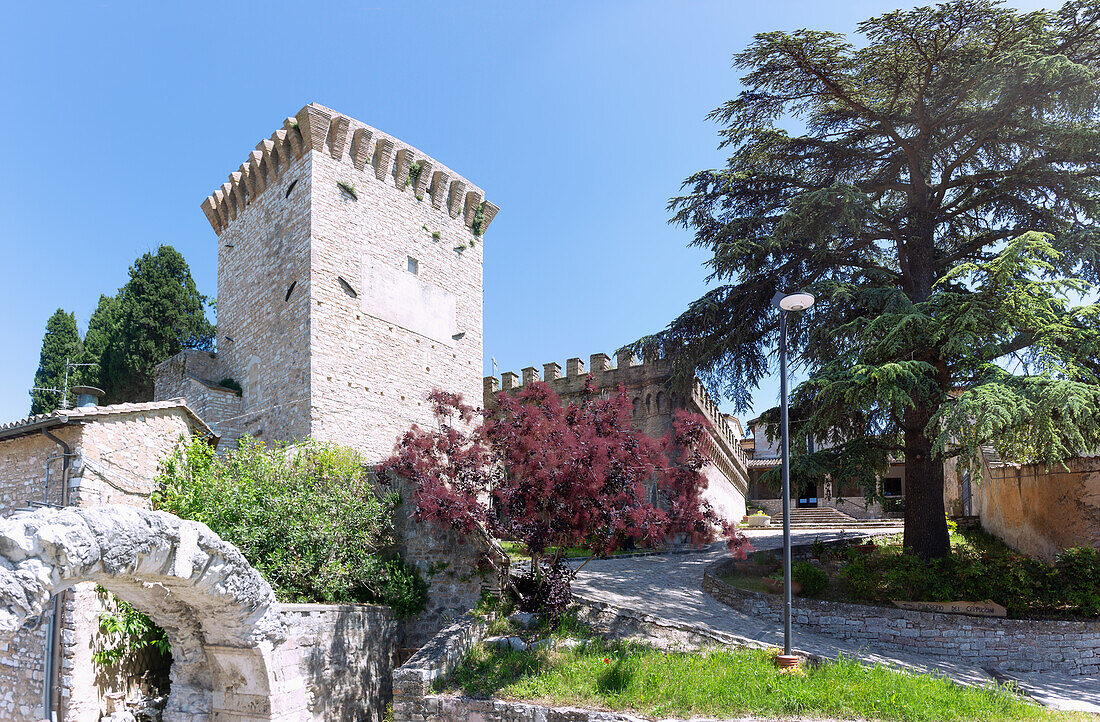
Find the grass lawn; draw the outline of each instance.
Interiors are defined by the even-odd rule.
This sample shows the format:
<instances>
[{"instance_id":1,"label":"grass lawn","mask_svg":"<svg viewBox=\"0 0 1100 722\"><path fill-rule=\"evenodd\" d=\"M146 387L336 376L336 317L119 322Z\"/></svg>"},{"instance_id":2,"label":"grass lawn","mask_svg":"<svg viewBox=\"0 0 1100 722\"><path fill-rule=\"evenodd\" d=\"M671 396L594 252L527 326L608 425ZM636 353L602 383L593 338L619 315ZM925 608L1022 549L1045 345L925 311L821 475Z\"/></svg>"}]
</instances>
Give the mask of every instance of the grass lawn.
<instances>
[{"instance_id":1,"label":"grass lawn","mask_svg":"<svg viewBox=\"0 0 1100 722\"><path fill-rule=\"evenodd\" d=\"M990 599L1006 607L1009 617L1047 619L1100 619L1100 588L1095 581L1100 575L1100 552L1085 548L1066 551L1054 564L1029 558L1009 548L1000 540L979 530L959 532L953 529L950 533L951 554L945 559L925 562L903 551L900 535L877 537L871 554L833 548L821 549L820 562L830 582L818 598L831 601L846 601L891 607L891 599L937 602ZM728 584L753 591L767 591L759 578L731 571L721 579ZM775 555L769 552L753 554L754 560L775 563Z\"/></svg>"},{"instance_id":2,"label":"grass lawn","mask_svg":"<svg viewBox=\"0 0 1100 722\"><path fill-rule=\"evenodd\" d=\"M661 651L635 642L599 640L572 621L553 637L587 637L584 646L521 652L475 648L451 676L447 688L470 695L627 711L654 717L728 716L749 714L763 716L808 716L895 720L1088 720L1090 716L1079 713L1054 712L1019 698L1005 689L975 689L925 675L911 675L882 667L870 668L851 660L842 659L794 674L778 672L771 651L707 649L697 653Z\"/></svg>"}]
</instances>

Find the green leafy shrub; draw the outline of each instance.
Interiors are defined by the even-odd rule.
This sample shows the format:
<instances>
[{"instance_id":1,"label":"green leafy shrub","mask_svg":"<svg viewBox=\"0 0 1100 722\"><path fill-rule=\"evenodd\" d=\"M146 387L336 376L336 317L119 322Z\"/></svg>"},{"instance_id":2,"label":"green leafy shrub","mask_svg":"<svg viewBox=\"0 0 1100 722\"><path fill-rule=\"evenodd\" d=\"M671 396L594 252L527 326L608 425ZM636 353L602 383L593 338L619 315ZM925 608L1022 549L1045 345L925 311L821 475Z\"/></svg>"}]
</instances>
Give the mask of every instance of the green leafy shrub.
<instances>
[{"instance_id":1,"label":"green leafy shrub","mask_svg":"<svg viewBox=\"0 0 1100 722\"><path fill-rule=\"evenodd\" d=\"M1089 547L1076 547L1065 550L1055 561L1055 575L1060 587L1064 590L1064 597L1066 602L1081 609L1090 615L1100 615L1100 550Z\"/></svg>"},{"instance_id":2,"label":"green leafy shrub","mask_svg":"<svg viewBox=\"0 0 1100 722\"><path fill-rule=\"evenodd\" d=\"M823 593L828 586L828 576L825 571L808 562L801 562L792 566L792 580L802 585L801 596L816 597Z\"/></svg>"},{"instance_id":3,"label":"green leafy shrub","mask_svg":"<svg viewBox=\"0 0 1100 722\"><path fill-rule=\"evenodd\" d=\"M871 555L850 554L849 563L839 571L852 599L885 602L902 599L924 601L992 600L1004 606L1012 616L1096 616L1100 615L1100 592L1094 580L1100 577L1100 552L1090 548L1068 549L1051 565L1016 552L993 537L979 531L957 532L958 541L947 558L926 561L897 547L883 549Z\"/></svg>"},{"instance_id":4,"label":"green leafy shrub","mask_svg":"<svg viewBox=\"0 0 1100 722\"><path fill-rule=\"evenodd\" d=\"M106 604L108 608L98 614L98 636L92 658L95 665L110 666L116 665L147 649L152 649L163 658L165 669L171 664L171 649L165 631L156 625L145 615L128 603L116 597L102 587L97 587L96 593Z\"/></svg>"},{"instance_id":5,"label":"green leafy shrub","mask_svg":"<svg viewBox=\"0 0 1100 722\"><path fill-rule=\"evenodd\" d=\"M219 458L206 442L195 440L165 462L154 499L155 507L208 525L217 534L240 549L244 556L268 581L281 602L372 602L390 605L403 617L423 610L427 586L414 570L400 561L395 552L392 519L399 497L395 492L383 496L368 479L362 457L353 449L310 441L293 447L271 448L246 436L237 449Z\"/></svg>"}]
</instances>

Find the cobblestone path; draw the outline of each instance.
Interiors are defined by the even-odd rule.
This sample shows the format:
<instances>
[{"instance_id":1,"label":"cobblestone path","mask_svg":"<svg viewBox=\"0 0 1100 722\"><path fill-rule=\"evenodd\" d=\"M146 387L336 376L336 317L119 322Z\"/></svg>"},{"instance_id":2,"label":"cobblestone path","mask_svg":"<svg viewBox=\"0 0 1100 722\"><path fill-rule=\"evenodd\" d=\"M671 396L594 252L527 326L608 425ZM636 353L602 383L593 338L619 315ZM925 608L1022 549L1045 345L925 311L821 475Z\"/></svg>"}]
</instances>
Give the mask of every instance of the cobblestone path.
<instances>
[{"instance_id":1,"label":"cobblestone path","mask_svg":"<svg viewBox=\"0 0 1100 722\"><path fill-rule=\"evenodd\" d=\"M720 603L701 590L704 567L728 553L723 544L717 543L699 552L594 560L580 572L573 586L574 593L579 597L641 612L679 623L712 630L782 647L782 626L740 612ZM792 645L797 651L833 659L840 654L873 663L883 663L918 671L933 672L965 684L988 685L995 681L989 672L964 660L945 659L903 652L875 651L854 642L802 631L795 625L792 632ZM1100 713L1100 680L1048 674L999 673L1018 682L1025 691L1050 706ZM854 531L813 529L804 531L792 530L792 544L808 544L818 537L825 541L881 533L897 533L897 530ZM782 549L782 531L770 529L746 532L756 549Z\"/></svg>"}]
</instances>

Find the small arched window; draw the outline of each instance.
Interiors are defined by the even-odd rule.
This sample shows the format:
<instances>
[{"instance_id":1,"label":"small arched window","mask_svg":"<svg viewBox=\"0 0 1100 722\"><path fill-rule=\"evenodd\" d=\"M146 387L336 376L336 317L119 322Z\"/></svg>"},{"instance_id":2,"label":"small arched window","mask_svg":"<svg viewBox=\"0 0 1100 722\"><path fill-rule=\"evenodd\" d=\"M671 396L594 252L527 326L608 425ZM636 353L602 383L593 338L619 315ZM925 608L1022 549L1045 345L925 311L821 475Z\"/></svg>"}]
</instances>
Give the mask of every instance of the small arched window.
<instances>
[{"instance_id":1,"label":"small arched window","mask_svg":"<svg viewBox=\"0 0 1100 722\"><path fill-rule=\"evenodd\" d=\"M665 406L664 401L665 401L663 393L659 392L656 397L656 409L657 413L661 413L666 410L664 407Z\"/></svg>"},{"instance_id":2,"label":"small arched window","mask_svg":"<svg viewBox=\"0 0 1100 722\"><path fill-rule=\"evenodd\" d=\"M652 409L651 402L652 396L647 394L645 403L646 405L646 411L647 415L651 413Z\"/></svg>"},{"instance_id":3,"label":"small arched window","mask_svg":"<svg viewBox=\"0 0 1100 722\"><path fill-rule=\"evenodd\" d=\"M641 401L639 397L635 397L632 402L632 416L637 417L639 414Z\"/></svg>"}]
</instances>

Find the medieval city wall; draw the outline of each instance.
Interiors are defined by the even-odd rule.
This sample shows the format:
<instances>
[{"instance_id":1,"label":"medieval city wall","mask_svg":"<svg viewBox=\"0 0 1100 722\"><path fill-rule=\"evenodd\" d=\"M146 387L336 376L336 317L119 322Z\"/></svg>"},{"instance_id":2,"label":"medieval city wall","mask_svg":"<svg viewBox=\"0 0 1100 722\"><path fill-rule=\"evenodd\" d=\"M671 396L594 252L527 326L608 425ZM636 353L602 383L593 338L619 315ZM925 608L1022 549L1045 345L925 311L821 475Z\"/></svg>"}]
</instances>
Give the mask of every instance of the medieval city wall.
<instances>
[{"instance_id":1,"label":"medieval city wall","mask_svg":"<svg viewBox=\"0 0 1100 722\"><path fill-rule=\"evenodd\" d=\"M524 368L521 376L513 372L505 372L500 377L483 377L482 402L486 408L495 408L495 395L501 391L516 393L526 386L537 381L545 381L565 403L583 393L589 375L601 395L615 394L620 387L624 389L631 404L632 425L651 438L661 439L671 431L675 412L684 409L703 416L708 421L707 448L709 460L702 471L709 484L703 496L723 518L738 521L745 514L748 485L747 459L740 445L740 436L728 422L700 382L696 380L687 396L669 388L672 370L668 360L657 358L638 360L630 353L618 353L613 367L610 356L601 353L590 355L588 370L581 358L567 359L564 375L558 362L544 363L541 374L536 367Z\"/></svg>"},{"instance_id":2,"label":"medieval city wall","mask_svg":"<svg viewBox=\"0 0 1100 722\"><path fill-rule=\"evenodd\" d=\"M1100 550L1100 456L1067 459L1064 467L1060 464L1048 466L1042 464L1018 465L984 462L981 482L972 484L973 513L980 517L982 528L997 536L1014 548L1034 557L1050 560L1067 548L1078 546L1091 546Z\"/></svg>"}]
</instances>

